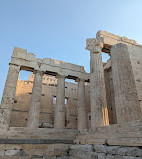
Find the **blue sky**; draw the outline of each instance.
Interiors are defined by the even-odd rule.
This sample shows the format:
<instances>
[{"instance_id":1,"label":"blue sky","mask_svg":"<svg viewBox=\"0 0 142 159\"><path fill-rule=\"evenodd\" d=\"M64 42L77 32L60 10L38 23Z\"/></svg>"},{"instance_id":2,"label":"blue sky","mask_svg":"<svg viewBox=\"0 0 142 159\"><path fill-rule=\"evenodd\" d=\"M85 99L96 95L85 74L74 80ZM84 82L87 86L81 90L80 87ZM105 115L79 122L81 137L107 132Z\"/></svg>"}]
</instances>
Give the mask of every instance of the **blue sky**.
<instances>
[{"instance_id":1,"label":"blue sky","mask_svg":"<svg viewBox=\"0 0 142 159\"><path fill-rule=\"evenodd\" d=\"M142 44L142 0L0 0L0 99L1 99L4 86L9 66L10 60L14 46L26 49L31 52L35 53L38 58L42 58L46 57L68 62L84 66L86 71L89 71L89 62L90 58L89 53L85 48L85 42L87 38L95 37L97 30L104 30L120 36L125 36L132 39L135 39L137 42ZM104 55L103 60L104 60L108 57ZM25 79L27 78L28 74L27 72Z\"/></svg>"}]
</instances>

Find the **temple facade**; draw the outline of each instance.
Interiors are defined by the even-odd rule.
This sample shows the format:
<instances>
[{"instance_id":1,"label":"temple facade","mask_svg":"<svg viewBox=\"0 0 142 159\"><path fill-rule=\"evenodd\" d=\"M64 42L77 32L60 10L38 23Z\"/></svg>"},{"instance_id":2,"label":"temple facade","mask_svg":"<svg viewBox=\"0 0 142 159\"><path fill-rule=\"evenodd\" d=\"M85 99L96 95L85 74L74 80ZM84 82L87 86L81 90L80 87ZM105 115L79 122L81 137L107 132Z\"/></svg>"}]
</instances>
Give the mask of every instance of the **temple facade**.
<instances>
[{"instance_id":1,"label":"temple facade","mask_svg":"<svg viewBox=\"0 0 142 159\"><path fill-rule=\"evenodd\" d=\"M105 159L138 159L142 158L142 82L142 46L135 41L127 38L118 36L104 31L98 31L95 38L86 39L86 49L90 55L90 73L85 72L84 67L48 58L41 59L37 58L34 53L27 53L27 50L15 47L11 59L0 108L0 154L1 158L30 158L75 159L84 159L88 158ZM28 81L23 81L19 79L19 74L22 70L31 72ZM102 53L110 54L110 59L105 63L102 62ZM74 82L66 82L66 79L73 80Z\"/></svg>"}]
</instances>

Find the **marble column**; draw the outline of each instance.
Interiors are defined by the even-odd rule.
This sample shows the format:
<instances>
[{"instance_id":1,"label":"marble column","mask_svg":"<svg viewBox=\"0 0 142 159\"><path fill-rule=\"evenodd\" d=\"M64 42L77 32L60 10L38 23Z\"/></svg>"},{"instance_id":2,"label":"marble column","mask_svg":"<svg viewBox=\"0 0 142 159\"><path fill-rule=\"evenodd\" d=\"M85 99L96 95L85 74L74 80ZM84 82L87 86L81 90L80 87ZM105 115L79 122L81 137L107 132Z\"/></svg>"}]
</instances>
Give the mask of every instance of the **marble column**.
<instances>
[{"instance_id":1,"label":"marble column","mask_svg":"<svg viewBox=\"0 0 142 159\"><path fill-rule=\"evenodd\" d=\"M57 77L58 79L57 88L56 103L55 113L54 120L54 128L63 129L65 128L65 76L63 75L59 75L58 73Z\"/></svg>"},{"instance_id":2,"label":"marble column","mask_svg":"<svg viewBox=\"0 0 142 159\"><path fill-rule=\"evenodd\" d=\"M78 130L88 129L87 128L87 119L86 108L85 93L85 80L81 79L77 79L76 81L78 82L77 97L77 112L78 110L77 115L77 122Z\"/></svg>"},{"instance_id":3,"label":"marble column","mask_svg":"<svg viewBox=\"0 0 142 159\"><path fill-rule=\"evenodd\" d=\"M87 39L87 45L86 49L90 51L90 96L91 114L91 128L92 130L98 127L106 125L108 121L107 110L106 97L106 93L104 79L104 71L103 67L102 58L101 54L102 44L97 42L96 39Z\"/></svg>"},{"instance_id":4,"label":"marble column","mask_svg":"<svg viewBox=\"0 0 142 159\"><path fill-rule=\"evenodd\" d=\"M14 99L16 91L17 82L20 70L20 66L15 65L11 64L10 65L6 81L4 90L2 99L1 103L0 114L0 128L5 129L7 130L9 127L11 115L12 107L13 109Z\"/></svg>"},{"instance_id":5,"label":"marble column","mask_svg":"<svg viewBox=\"0 0 142 159\"><path fill-rule=\"evenodd\" d=\"M39 127L39 123L40 107L41 94L42 88L42 82L43 72L36 71L35 74L35 76L33 86L31 100L29 110L29 115L27 125L27 127L31 128L35 129L33 128L37 128Z\"/></svg>"},{"instance_id":6,"label":"marble column","mask_svg":"<svg viewBox=\"0 0 142 159\"><path fill-rule=\"evenodd\" d=\"M116 109L117 123L121 124L122 123L129 122L137 120L142 120L142 116L140 108L138 96L136 88L136 85L134 77L133 70L130 58L130 52L134 51L132 50L134 49L129 46L128 46L125 44L120 43L115 45L114 45L111 50L111 55L112 71L113 85L114 91L115 105Z\"/></svg>"}]
</instances>

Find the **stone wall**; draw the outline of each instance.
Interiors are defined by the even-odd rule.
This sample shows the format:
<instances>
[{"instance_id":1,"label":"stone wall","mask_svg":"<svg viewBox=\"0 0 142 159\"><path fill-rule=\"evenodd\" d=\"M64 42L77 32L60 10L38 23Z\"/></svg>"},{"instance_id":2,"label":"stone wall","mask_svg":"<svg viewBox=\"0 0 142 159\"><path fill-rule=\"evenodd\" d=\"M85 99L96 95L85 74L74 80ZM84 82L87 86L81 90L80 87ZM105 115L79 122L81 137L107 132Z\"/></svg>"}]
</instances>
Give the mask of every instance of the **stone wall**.
<instances>
[{"instance_id":1,"label":"stone wall","mask_svg":"<svg viewBox=\"0 0 142 159\"><path fill-rule=\"evenodd\" d=\"M142 148L136 147L131 147L119 146L115 146L97 145L72 145L70 148L69 155L71 156L70 159L141 159L142 157Z\"/></svg>"},{"instance_id":2,"label":"stone wall","mask_svg":"<svg viewBox=\"0 0 142 159\"><path fill-rule=\"evenodd\" d=\"M0 159L67 159L70 157L68 156L69 150L69 144L0 144Z\"/></svg>"},{"instance_id":3,"label":"stone wall","mask_svg":"<svg viewBox=\"0 0 142 159\"><path fill-rule=\"evenodd\" d=\"M141 159L142 157L142 148L138 147L134 147L116 146L96 145L79 145L61 144L0 144L0 159Z\"/></svg>"}]
</instances>

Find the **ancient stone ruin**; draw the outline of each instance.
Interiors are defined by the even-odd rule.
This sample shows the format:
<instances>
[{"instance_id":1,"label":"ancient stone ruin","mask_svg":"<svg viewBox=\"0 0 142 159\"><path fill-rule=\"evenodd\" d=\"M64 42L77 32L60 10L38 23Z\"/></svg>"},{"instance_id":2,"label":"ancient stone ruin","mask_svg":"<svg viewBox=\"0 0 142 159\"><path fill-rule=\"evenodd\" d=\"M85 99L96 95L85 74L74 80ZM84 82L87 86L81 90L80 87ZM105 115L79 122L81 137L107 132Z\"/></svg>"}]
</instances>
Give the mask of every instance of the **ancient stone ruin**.
<instances>
[{"instance_id":1,"label":"ancient stone ruin","mask_svg":"<svg viewBox=\"0 0 142 159\"><path fill-rule=\"evenodd\" d=\"M37 58L34 53L27 53L27 50L15 47L11 59L0 108L0 158L5 159L93 159L142 159L142 45L137 44L136 41L124 37L120 37L104 31L98 31L95 38L87 39L86 44L86 48L90 53L90 73L86 73L83 66L76 65L48 58L41 59ZM27 81L23 81L19 79L19 74L21 70L32 72ZM110 55L110 59L105 63L102 62L102 52ZM74 80L74 83L66 82L66 79Z\"/></svg>"}]
</instances>

